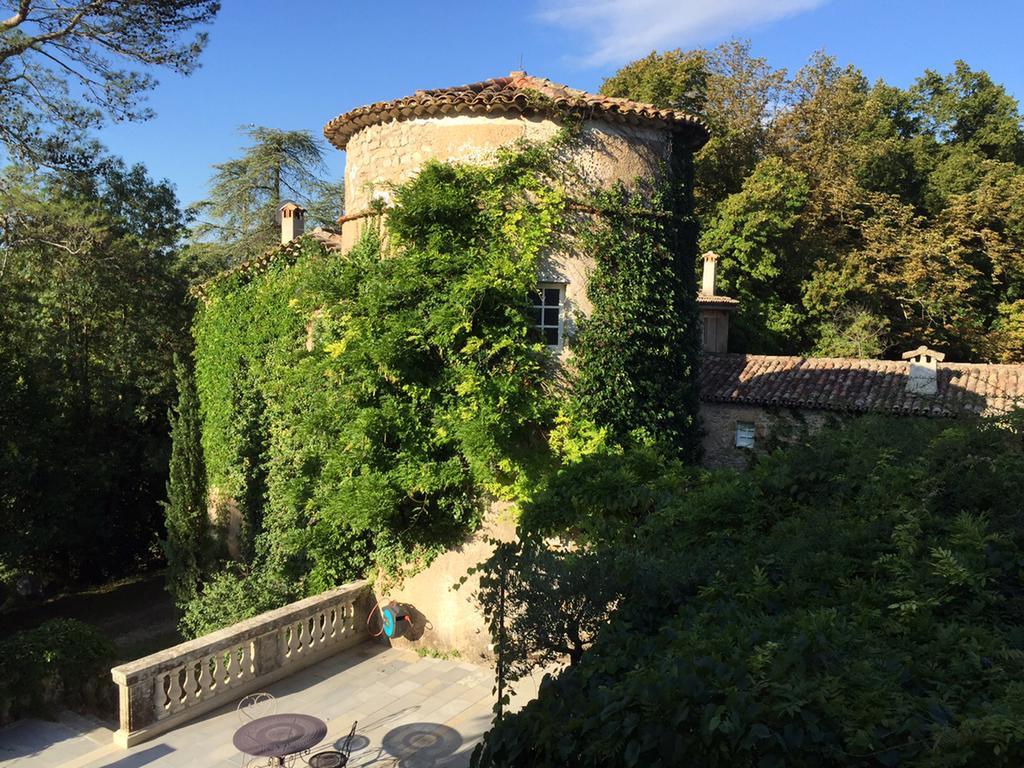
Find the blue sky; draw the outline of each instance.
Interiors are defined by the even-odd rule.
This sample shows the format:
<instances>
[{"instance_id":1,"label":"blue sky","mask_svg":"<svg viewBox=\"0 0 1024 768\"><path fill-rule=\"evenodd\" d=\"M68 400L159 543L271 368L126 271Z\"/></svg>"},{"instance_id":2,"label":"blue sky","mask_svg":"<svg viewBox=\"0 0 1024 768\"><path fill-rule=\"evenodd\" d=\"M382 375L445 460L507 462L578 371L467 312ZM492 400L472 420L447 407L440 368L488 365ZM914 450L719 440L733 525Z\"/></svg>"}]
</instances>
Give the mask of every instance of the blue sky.
<instances>
[{"instance_id":1,"label":"blue sky","mask_svg":"<svg viewBox=\"0 0 1024 768\"><path fill-rule=\"evenodd\" d=\"M222 12L212 28L202 68L189 79L165 75L149 102L158 115L146 123L105 126L97 137L129 162L144 162L153 176L173 181L184 204L202 198L213 164L238 154L242 141L236 129L244 123L320 132L325 121L358 105L407 95L418 88L454 85L506 74L518 68L576 87L595 90L617 67L654 49L712 46L731 37L750 38L755 53L766 57L774 66L797 70L814 51L822 48L863 70L868 77L906 86L926 68L947 72L958 57L989 73L1019 98L1024 97L1024 67L1020 55L1020 31L1024 26L1024 4L1016 0L976 0L972 3L937 0L522 0L518 3L388 0L355 3L341 0L224 0ZM327 154L333 176L342 174L343 154L332 149Z\"/></svg>"}]
</instances>

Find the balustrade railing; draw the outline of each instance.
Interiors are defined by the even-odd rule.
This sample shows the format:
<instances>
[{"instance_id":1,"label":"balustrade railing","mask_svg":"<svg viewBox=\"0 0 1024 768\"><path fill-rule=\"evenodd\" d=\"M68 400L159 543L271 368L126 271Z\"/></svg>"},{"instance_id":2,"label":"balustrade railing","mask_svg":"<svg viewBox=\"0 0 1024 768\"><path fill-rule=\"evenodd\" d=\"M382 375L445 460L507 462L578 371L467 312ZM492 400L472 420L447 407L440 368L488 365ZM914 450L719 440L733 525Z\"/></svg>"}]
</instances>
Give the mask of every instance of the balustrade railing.
<instances>
[{"instance_id":1,"label":"balustrade railing","mask_svg":"<svg viewBox=\"0 0 1024 768\"><path fill-rule=\"evenodd\" d=\"M115 743L128 748L286 676L299 669L370 638L364 619L373 604L369 583L362 581L345 585L112 669L111 673L120 693L120 728L115 734Z\"/></svg>"}]
</instances>

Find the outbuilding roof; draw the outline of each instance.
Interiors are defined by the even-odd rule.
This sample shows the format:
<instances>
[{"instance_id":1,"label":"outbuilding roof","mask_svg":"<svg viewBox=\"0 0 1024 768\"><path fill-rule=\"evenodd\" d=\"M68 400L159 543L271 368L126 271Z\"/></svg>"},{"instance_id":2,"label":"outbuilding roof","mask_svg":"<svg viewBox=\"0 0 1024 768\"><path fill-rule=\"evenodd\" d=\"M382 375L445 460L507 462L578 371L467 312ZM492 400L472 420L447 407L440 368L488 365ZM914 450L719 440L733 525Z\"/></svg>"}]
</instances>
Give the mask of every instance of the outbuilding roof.
<instances>
[{"instance_id":1,"label":"outbuilding roof","mask_svg":"<svg viewBox=\"0 0 1024 768\"><path fill-rule=\"evenodd\" d=\"M726 309L736 309L740 303L738 300L727 296L715 294L709 294L702 292L698 292L697 297L698 304L704 306L704 305Z\"/></svg>"},{"instance_id":2,"label":"outbuilding roof","mask_svg":"<svg viewBox=\"0 0 1024 768\"><path fill-rule=\"evenodd\" d=\"M338 149L345 149L350 138L358 131L367 126L393 120L464 114L555 114L566 111L584 117L599 116L606 120L636 124L652 124L674 128L688 137L694 149L703 145L709 137L708 127L700 118L679 110L657 108L652 105L621 98L593 94L521 72L513 72L507 77L500 77L460 86L416 91L413 95L385 102L378 102L349 111L328 122L324 129L324 136Z\"/></svg>"},{"instance_id":3,"label":"outbuilding roof","mask_svg":"<svg viewBox=\"0 0 1024 768\"><path fill-rule=\"evenodd\" d=\"M788 407L816 410L952 417L975 414L1005 413L1024 403L1024 365L1002 364L945 363L937 367L937 392L934 396L907 392L908 366L906 362L870 359L725 354L717 355L706 354L702 359L700 378L700 399L706 402Z\"/></svg>"}]
</instances>

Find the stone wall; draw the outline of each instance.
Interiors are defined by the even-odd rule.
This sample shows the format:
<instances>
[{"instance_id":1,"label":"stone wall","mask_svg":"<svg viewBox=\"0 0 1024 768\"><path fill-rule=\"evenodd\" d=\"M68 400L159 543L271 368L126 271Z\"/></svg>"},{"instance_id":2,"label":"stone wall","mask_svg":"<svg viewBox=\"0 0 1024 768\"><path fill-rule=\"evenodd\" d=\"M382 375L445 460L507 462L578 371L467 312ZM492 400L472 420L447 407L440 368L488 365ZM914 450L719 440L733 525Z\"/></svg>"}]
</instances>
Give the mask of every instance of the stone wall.
<instances>
[{"instance_id":1,"label":"stone wall","mask_svg":"<svg viewBox=\"0 0 1024 768\"><path fill-rule=\"evenodd\" d=\"M743 469L749 466L753 454L787 442L803 434L816 432L826 426L840 421L841 417L834 413L817 410L802 410L783 408L768 408L752 405L701 402L700 407L700 416L704 433L702 444L704 452L703 464L710 468L728 468ZM736 447L736 427L739 422L753 423L755 431L755 444L753 450Z\"/></svg>"},{"instance_id":2,"label":"stone wall","mask_svg":"<svg viewBox=\"0 0 1024 768\"><path fill-rule=\"evenodd\" d=\"M493 503L486 516L483 527L464 542L437 557L426 569L404 581L401 585L387 588L378 583L377 598L383 603L392 601L411 606L415 612L415 628L410 637L393 638L392 644L400 647L413 648L422 647L445 653L455 652L468 661L488 661L493 657L490 636L476 597L480 575L472 575L458 589L454 588L467 573L494 553L490 540L511 541L515 536L515 528L506 503Z\"/></svg>"}]
</instances>

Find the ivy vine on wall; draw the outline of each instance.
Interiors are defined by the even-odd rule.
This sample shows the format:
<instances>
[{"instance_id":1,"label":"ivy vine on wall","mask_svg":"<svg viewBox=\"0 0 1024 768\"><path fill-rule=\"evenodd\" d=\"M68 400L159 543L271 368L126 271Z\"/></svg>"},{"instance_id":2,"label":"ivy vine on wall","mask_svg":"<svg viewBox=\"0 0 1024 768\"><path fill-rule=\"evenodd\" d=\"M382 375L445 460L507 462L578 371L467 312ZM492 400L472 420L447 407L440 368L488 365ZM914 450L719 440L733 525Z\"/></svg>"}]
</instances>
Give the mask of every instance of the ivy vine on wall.
<instances>
[{"instance_id":1,"label":"ivy vine on wall","mask_svg":"<svg viewBox=\"0 0 1024 768\"><path fill-rule=\"evenodd\" d=\"M640 435L693 455L695 399L686 381L694 372L696 315L692 294L695 245L691 236L680 249L676 212L660 210L675 194L671 185L659 194L599 193L587 203L621 210L606 216L569 214L565 144L575 140L569 130L548 144L521 144L500 152L491 166L431 162L394 192L382 235L372 228L348 254L331 253L312 237L303 237L260 271L231 274L209 285L195 323L196 378L211 499L221 507L222 526L233 524L242 531L233 562L215 576L186 612L185 630L197 634L304 594L314 593L371 571L424 561L477 526L486 498L528 499L560 464ZM586 324L567 368L578 370L576 387L563 388L551 374L551 354L530 330L526 297L535 284L541 258L565 246L564 235L594 252L593 315Z\"/></svg>"}]
</instances>

